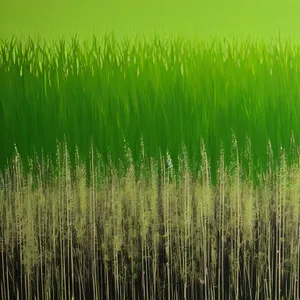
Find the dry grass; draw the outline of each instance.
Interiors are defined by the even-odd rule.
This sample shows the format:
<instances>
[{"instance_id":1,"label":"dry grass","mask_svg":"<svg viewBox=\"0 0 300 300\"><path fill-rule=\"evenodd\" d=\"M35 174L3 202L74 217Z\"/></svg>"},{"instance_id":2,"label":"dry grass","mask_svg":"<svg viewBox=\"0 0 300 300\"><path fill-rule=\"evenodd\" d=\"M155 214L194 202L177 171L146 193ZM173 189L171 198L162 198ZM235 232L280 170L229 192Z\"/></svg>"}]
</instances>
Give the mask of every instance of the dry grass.
<instances>
[{"instance_id":1,"label":"dry grass","mask_svg":"<svg viewBox=\"0 0 300 300\"><path fill-rule=\"evenodd\" d=\"M241 170L239 166L238 153L231 173L225 167L223 154L221 155L218 173L218 183L216 187L211 186L210 169L204 146L202 146L202 166L197 178L192 176L187 166L187 158L183 156L180 161L179 175L175 178L169 157L167 169L164 159L160 160L163 170L161 175L154 160L148 168L142 165L142 171L138 179L132 164L123 176L119 176L112 165L105 169L96 153L91 153L91 176L89 186L87 182L86 167L78 161L74 179L71 175L67 148L64 157L59 157L59 174L49 176L51 163L40 166L38 172L24 173L17 153L14 162L0 179L0 224L1 268L0 283L1 299L224 299L299 299L300 245L299 232L300 208L299 202L300 182L299 164L287 169L283 152L280 170L275 174L271 168L261 176L259 187L254 189L251 180L241 180ZM48 178L44 178L47 170Z\"/></svg>"}]
</instances>

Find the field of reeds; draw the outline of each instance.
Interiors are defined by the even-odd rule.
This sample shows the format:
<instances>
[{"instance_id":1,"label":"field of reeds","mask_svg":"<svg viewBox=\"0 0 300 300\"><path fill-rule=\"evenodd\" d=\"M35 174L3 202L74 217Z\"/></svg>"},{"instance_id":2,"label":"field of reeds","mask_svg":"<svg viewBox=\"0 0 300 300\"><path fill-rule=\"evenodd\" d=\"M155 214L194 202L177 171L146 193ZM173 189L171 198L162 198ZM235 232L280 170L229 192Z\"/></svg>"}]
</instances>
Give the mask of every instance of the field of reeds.
<instances>
[{"instance_id":1,"label":"field of reeds","mask_svg":"<svg viewBox=\"0 0 300 300\"><path fill-rule=\"evenodd\" d=\"M300 117L300 45L296 41L276 39L269 43L257 40L220 39L196 41L158 38L117 42L112 36L106 36L101 40L94 38L92 42L81 42L77 39L53 41L11 38L0 42L0 56L0 295L1 299L273 299L300 299L300 202L300 154L299 149Z\"/></svg>"}]
</instances>

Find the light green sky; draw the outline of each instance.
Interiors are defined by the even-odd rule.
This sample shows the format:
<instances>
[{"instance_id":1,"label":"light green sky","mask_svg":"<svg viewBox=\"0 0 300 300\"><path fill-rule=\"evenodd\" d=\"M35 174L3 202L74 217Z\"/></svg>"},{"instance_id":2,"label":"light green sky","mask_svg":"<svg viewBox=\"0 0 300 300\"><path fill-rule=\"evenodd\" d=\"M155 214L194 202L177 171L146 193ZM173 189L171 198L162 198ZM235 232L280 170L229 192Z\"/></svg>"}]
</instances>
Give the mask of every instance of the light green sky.
<instances>
[{"instance_id":1,"label":"light green sky","mask_svg":"<svg viewBox=\"0 0 300 300\"><path fill-rule=\"evenodd\" d=\"M173 33L188 37L198 35L203 36L219 34L245 36L249 34L261 37L277 36L280 29L282 35L300 37L300 0L275 0L271 1L259 0L199 0L117 0L25 0L0 0L0 37L8 37L14 34L36 34L46 37L53 37L66 36L75 33L84 38L89 37L94 32L101 35L106 31L114 31L117 37L121 37L136 34L152 35L154 29L160 33Z\"/></svg>"}]
</instances>

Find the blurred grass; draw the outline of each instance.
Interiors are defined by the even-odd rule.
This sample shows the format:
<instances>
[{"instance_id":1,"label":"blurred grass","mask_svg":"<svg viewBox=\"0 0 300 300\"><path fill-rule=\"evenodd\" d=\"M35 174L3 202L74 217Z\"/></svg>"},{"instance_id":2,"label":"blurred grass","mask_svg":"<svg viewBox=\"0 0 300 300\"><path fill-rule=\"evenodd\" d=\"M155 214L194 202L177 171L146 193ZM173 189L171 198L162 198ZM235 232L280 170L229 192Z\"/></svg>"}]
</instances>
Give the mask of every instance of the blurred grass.
<instances>
[{"instance_id":1,"label":"blurred grass","mask_svg":"<svg viewBox=\"0 0 300 300\"><path fill-rule=\"evenodd\" d=\"M280 156L282 146L287 152L289 162L293 157L291 146L299 145L299 82L298 69L300 65L299 46L296 41L276 39L269 43L262 40L215 39L196 41L173 37L165 40L157 36L153 40L139 39L125 39L118 43L113 36L105 35L101 42L94 37L92 43L80 42L75 35L69 43L63 39L49 43L44 40L34 41L30 38L24 39L14 38L1 41L0 72L0 132L0 164L2 171L14 153L15 143L26 167L26 158L44 154L55 158L57 143L65 139L72 155L77 147L82 158L88 159L91 141L107 163L110 158L118 168L121 160L125 165L124 139L132 152L133 161L139 166L142 138L146 156L158 159L168 151L176 169L180 153L184 144L192 171L197 172L201 160L200 143L202 137L211 165L213 182L215 182L220 149L224 148L226 164L229 164L233 138L236 138L240 157L246 152L246 136L251 142L251 153L254 162L249 171L252 175L267 168L267 147L270 139L275 163ZM243 168L250 168L244 158ZM290 139L293 131L293 145Z\"/></svg>"},{"instance_id":2,"label":"blurred grass","mask_svg":"<svg viewBox=\"0 0 300 300\"><path fill-rule=\"evenodd\" d=\"M299 38L299 30L300 20L298 15L300 4L297 0L263 0L244 1L230 0L226 1L218 0L188 0L184 1L174 0L154 0L150 1L138 0L132 0L122 1L118 0L108 1L90 0L86 3L78 0L54 0L50 1L42 0L27 0L26 2L18 0L0 2L0 37L9 38L12 34L23 35L34 34L44 36L48 38L66 36L77 32L83 38L91 38L92 34L101 35L108 31L113 31L118 39L137 34L149 36L153 34L153 29L161 34L166 33L178 34L185 37L201 36L220 34L226 36L233 34L245 37L250 34L268 39L277 35L279 30L286 36L294 36Z\"/></svg>"}]
</instances>

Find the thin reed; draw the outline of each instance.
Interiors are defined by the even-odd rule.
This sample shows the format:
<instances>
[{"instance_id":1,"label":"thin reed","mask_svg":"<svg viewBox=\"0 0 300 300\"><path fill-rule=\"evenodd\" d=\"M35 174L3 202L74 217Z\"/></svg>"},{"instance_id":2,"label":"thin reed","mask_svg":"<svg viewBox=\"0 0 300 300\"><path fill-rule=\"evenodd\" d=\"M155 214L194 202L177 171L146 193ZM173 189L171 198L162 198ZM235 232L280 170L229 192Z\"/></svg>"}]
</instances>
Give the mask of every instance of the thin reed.
<instances>
[{"instance_id":1,"label":"thin reed","mask_svg":"<svg viewBox=\"0 0 300 300\"><path fill-rule=\"evenodd\" d=\"M71 178L70 154L66 143L57 149L56 164L60 172L53 174L51 161L37 167L38 171L32 172L38 161L31 160L31 171L25 174L18 152L15 148L14 162L0 178L0 223L1 269L0 281L1 299L176 299L299 299L300 251L300 209L299 200L300 182L299 161L288 169L284 150L281 154L281 163L276 174L271 167L265 173L261 173L259 186L255 189L250 174L246 175L247 180L241 180L240 155L233 137L234 149L230 169L225 167L223 151L221 152L217 185L211 185L211 169L204 142L199 150L202 163L197 177L192 176L188 166L188 159L185 149L179 159L179 172L175 174L169 154L160 159L162 173L158 173L158 164L153 158L148 166L142 161L138 179L130 152L127 148L127 158L130 164L122 176L118 175L112 162L104 164L98 152L92 150L89 156L91 176L87 181L86 165L80 162L78 152L75 158L75 178ZM251 143L248 139L247 150L251 154ZM268 161L272 162L272 155L270 151Z\"/></svg>"}]
</instances>

